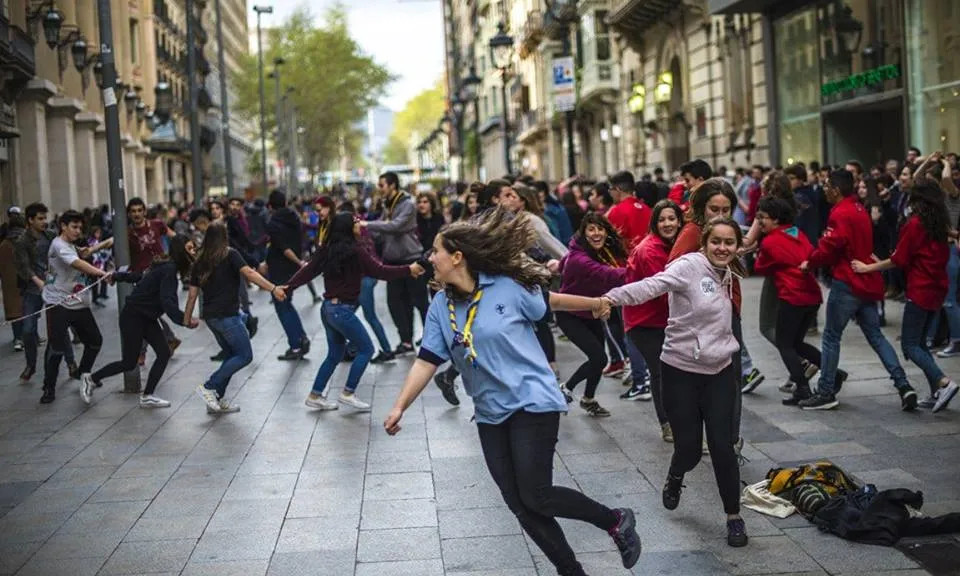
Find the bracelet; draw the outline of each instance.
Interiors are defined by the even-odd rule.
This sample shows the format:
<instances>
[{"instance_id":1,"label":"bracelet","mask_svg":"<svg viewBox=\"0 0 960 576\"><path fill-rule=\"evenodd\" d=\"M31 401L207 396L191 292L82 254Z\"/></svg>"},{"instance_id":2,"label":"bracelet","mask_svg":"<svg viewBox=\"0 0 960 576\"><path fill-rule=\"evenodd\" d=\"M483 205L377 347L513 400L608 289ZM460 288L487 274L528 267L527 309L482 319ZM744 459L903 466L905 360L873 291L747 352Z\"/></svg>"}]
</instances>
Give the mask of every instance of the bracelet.
<instances>
[{"instance_id":1,"label":"bracelet","mask_svg":"<svg viewBox=\"0 0 960 576\"><path fill-rule=\"evenodd\" d=\"M275 291L277 287L277 285L274 285L271 290L270 292L271 296L273 296Z\"/></svg>"}]
</instances>

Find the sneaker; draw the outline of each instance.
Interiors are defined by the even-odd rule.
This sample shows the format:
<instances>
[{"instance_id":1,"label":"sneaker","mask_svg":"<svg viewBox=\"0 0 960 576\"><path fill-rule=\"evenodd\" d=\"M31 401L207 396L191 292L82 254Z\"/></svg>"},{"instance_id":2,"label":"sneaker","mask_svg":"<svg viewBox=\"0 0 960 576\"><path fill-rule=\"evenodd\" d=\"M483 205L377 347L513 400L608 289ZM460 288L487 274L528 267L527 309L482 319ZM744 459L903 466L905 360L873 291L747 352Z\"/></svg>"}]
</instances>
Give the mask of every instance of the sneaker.
<instances>
[{"instance_id":1,"label":"sneaker","mask_svg":"<svg viewBox=\"0 0 960 576\"><path fill-rule=\"evenodd\" d=\"M960 341L951 341L946 347L936 353L936 356L940 358L948 358L960 355Z\"/></svg>"},{"instance_id":2,"label":"sneaker","mask_svg":"<svg viewBox=\"0 0 960 576\"><path fill-rule=\"evenodd\" d=\"M946 386L941 387L938 393L936 402L932 410L934 412L938 412L945 409L960 389L960 387L955 381L950 380Z\"/></svg>"},{"instance_id":3,"label":"sneaker","mask_svg":"<svg viewBox=\"0 0 960 576\"><path fill-rule=\"evenodd\" d=\"M415 351L414 347L408 343L400 343L392 353L396 356L405 356L414 353Z\"/></svg>"},{"instance_id":4,"label":"sneaker","mask_svg":"<svg viewBox=\"0 0 960 576\"><path fill-rule=\"evenodd\" d=\"M249 316L246 323L246 326L250 339L254 338L258 331L259 322L259 318L254 316Z\"/></svg>"},{"instance_id":5,"label":"sneaker","mask_svg":"<svg viewBox=\"0 0 960 576\"><path fill-rule=\"evenodd\" d=\"M939 391L933 395L929 396L918 402L917 407L924 410L932 410L936 404Z\"/></svg>"},{"instance_id":6,"label":"sneaker","mask_svg":"<svg viewBox=\"0 0 960 576\"><path fill-rule=\"evenodd\" d=\"M581 398L579 405L583 409L592 417L608 417L611 415L609 411L604 408L594 399L588 400L584 398Z\"/></svg>"},{"instance_id":7,"label":"sneaker","mask_svg":"<svg viewBox=\"0 0 960 576\"><path fill-rule=\"evenodd\" d=\"M201 384L196 387L196 392L204 402L206 404L208 413L220 413L220 403L215 391L207 388L202 384Z\"/></svg>"},{"instance_id":8,"label":"sneaker","mask_svg":"<svg viewBox=\"0 0 960 576\"><path fill-rule=\"evenodd\" d=\"M663 441L667 443L673 443L674 439L671 426L669 423L661 424L661 436Z\"/></svg>"},{"instance_id":9,"label":"sneaker","mask_svg":"<svg viewBox=\"0 0 960 576\"><path fill-rule=\"evenodd\" d=\"M300 348L301 356L306 356L310 352L311 346L311 342L305 335L301 340L301 344Z\"/></svg>"},{"instance_id":10,"label":"sneaker","mask_svg":"<svg viewBox=\"0 0 960 576\"><path fill-rule=\"evenodd\" d=\"M609 364L603 371L603 376L612 378L619 377L623 375L625 366L623 361L617 361Z\"/></svg>"},{"instance_id":11,"label":"sneaker","mask_svg":"<svg viewBox=\"0 0 960 576\"><path fill-rule=\"evenodd\" d=\"M839 368L836 373L835 384L835 394L839 393L842 389L845 382L849 377L849 373Z\"/></svg>"},{"instance_id":12,"label":"sneaker","mask_svg":"<svg viewBox=\"0 0 960 576\"><path fill-rule=\"evenodd\" d=\"M14 343L14 351L19 352L24 350L24 346L22 341L20 340L15 340Z\"/></svg>"},{"instance_id":13,"label":"sneaker","mask_svg":"<svg viewBox=\"0 0 960 576\"><path fill-rule=\"evenodd\" d=\"M827 410L835 408L839 405L835 395L826 396L818 393L809 398L798 403L803 410Z\"/></svg>"},{"instance_id":14,"label":"sneaker","mask_svg":"<svg viewBox=\"0 0 960 576\"><path fill-rule=\"evenodd\" d=\"M569 389L566 385L560 385L560 390L566 402L570 405L574 400L573 391Z\"/></svg>"},{"instance_id":15,"label":"sneaker","mask_svg":"<svg viewBox=\"0 0 960 576\"><path fill-rule=\"evenodd\" d=\"M820 368L816 365L806 361L802 361L802 365L804 369L804 374L808 381L809 381L819 372Z\"/></svg>"},{"instance_id":16,"label":"sneaker","mask_svg":"<svg viewBox=\"0 0 960 576\"><path fill-rule=\"evenodd\" d=\"M778 386L778 391L785 394L793 394L797 385L791 380L787 380L786 382Z\"/></svg>"},{"instance_id":17,"label":"sneaker","mask_svg":"<svg viewBox=\"0 0 960 576\"><path fill-rule=\"evenodd\" d=\"M339 405L335 402L327 400L326 397L309 395L305 402L306 405L311 408L323 411L331 411L339 409Z\"/></svg>"},{"instance_id":18,"label":"sneaker","mask_svg":"<svg viewBox=\"0 0 960 576\"><path fill-rule=\"evenodd\" d=\"M79 368L75 362L69 362L67 365L70 378L75 380L79 379L81 375L79 369Z\"/></svg>"},{"instance_id":19,"label":"sneaker","mask_svg":"<svg viewBox=\"0 0 960 576\"><path fill-rule=\"evenodd\" d=\"M360 400L355 393L348 393L344 391L339 394L338 401L340 403L349 406L361 412L367 412L371 410L371 405Z\"/></svg>"},{"instance_id":20,"label":"sneaker","mask_svg":"<svg viewBox=\"0 0 960 576\"><path fill-rule=\"evenodd\" d=\"M143 395L140 397L139 404L140 408L163 408L170 407L171 403L168 401L152 395Z\"/></svg>"},{"instance_id":21,"label":"sneaker","mask_svg":"<svg viewBox=\"0 0 960 576\"><path fill-rule=\"evenodd\" d=\"M812 396L812 392L808 389L804 390L798 390L796 388L791 396L782 400L782 404L785 406L799 406L804 401L808 399Z\"/></svg>"},{"instance_id":22,"label":"sneaker","mask_svg":"<svg viewBox=\"0 0 960 576\"><path fill-rule=\"evenodd\" d=\"M628 508L614 509L614 512L618 518L618 523L611 529L608 532L613 539L619 550L624 568L629 569L635 565L640 557L642 548L640 539L635 528L636 524L634 512Z\"/></svg>"},{"instance_id":23,"label":"sneaker","mask_svg":"<svg viewBox=\"0 0 960 576\"><path fill-rule=\"evenodd\" d=\"M298 361L302 359L304 355L302 348L298 349L289 349L281 355L277 356L277 359L283 361Z\"/></svg>"},{"instance_id":24,"label":"sneaker","mask_svg":"<svg viewBox=\"0 0 960 576\"><path fill-rule=\"evenodd\" d=\"M179 348L182 342L179 338L174 337L168 340L168 344L170 348L171 354L175 352L177 348Z\"/></svg>"},{"instance_id":25,"label":"sneaker","mask_svg":"<svg viewBox=\"0 0 960 576\"><path fill-rule=\"evenodd\" d=\"M19 378L21 384L27 384L35 373L35 370L28 367L23 370L20 375Z\"/></svg>"},{"instance_id":26,"label":"sneaker","mask_svg":"<svg viewBox=\"0 0 960 576\"><path fill-rule=\"evenodd\" d=\"M83 373L80 378L80 395L86 405L91 404L93 391L95 384L90 374L88 373Z\"/></svg>"},{"instance_id":27,"label":"sneaker","mask_svg":"<svg viewBox=\"0 0 960 576\"><path fill-rule=\"evenodd\" d=\"M675 477L668 473L665 485L662 492L662 500L664 507L668 510L674 510L678 507L683 486L683 477Z\"/></svg>"},{"instance_id":28,"label":"sneaker","mask_svg":"<svg viewBox=\"0 0 960 576\"><path fill-rule=\"evenodd\" d=\"M757 368L753 368L750 373L743 378L742 383L741 392L744 394L750 393L754 390L764 381L765 377Z\"/></svg>"},{"instance_id":29,"label":"sneaker","mask_svg":"<svg viewBox=\"0 0 960 576\"><path fill-rule=\"evenodd\" d=\"M240 406L236 404L232 404L221 398L219 402L219 408L215 413L237 413L241 411ZM208 413L211 413L209 409L208 407Z\"/></svg>"},{"instance_id":30,"label":"sneaker","mask_svg":"<svg viewBox=\"0 0 960 576\"><path fill-rule=\"evenodd\" d=\"M747 545L748 541L748 537L746 533L744 520L741 518L727 520L727 542L730 547L743 547Z\"/></svg>"},{"instance_id":31,"label":"sneaker","mask_svg":"<svg viewBox=\"0 0 960 576\"><path fill-rule=\"evenodd\" d=\"M388 352L381 350L378 355L371 359L370 364L380 364L394 362L395 360L395 356L392 352Z\"/></svg>"},{"instance_id":32,"label":"sneaker","mask_svg":"<svg viewBox=\"0 0 960 576\"><path fill-rule=\"evenodd\" d=\"M911 412L916 409L918 402L918 397L914 389L909 386L898 390L898 393L901 399L901 410L907 412Z\"/></svg>"},{"instance_id":33,"label":"sneaker","mask_svg":"<svg viewBox=\"0 0 960 576\"><path fill-rule=\"evenodd\" d=\"M47 404L52 403L55 399L55 391L53 388L49 388L44 387L43 390L42 396L40 400L40 404Z\"/></svg>"},{"instance_id":34,"label":"sneaker","mask_svg":"<svg viewBox=\"0 0 960 576\"><path fill-rule=\"evenodd\" d=\"M460 401L456 393L455 378L449 371L444 371L437 374L434 378L434 382L440 390L443 397L448 403L454 406L459 406Z\"/></svg>"},{"instance_id":35,"label":"sneaker","mask_svg":"<svg viewBox=\"0 0 960 576\"><path fill-rule=\"evenodd\" d=\"M650 386L646 384L639 386L632 386L624 393L620 395L620 399L629 400L637 400L648 401L652 399L652 394Z\"/></svg>"},{"instance_id":36,"label":"sneaker","mask_svg":"<svg viewBox=\"0 0 960 576\"><path fill-rule=\"evenodd\" d=\"M215 355L210 357L210 360L214 362L223 362L229 357L226 351L222 350ZM141 365L143 364L141 361Z\"/></svg>"}]
</instances>

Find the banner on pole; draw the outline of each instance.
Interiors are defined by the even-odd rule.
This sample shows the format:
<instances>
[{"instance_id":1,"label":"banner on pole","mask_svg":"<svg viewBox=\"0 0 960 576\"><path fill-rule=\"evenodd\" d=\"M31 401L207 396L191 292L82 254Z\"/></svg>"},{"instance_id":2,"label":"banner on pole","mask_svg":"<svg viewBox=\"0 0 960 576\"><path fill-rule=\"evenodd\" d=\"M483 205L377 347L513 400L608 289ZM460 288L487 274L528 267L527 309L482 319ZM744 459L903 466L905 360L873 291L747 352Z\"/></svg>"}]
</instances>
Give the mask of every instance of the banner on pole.
<instances>
[{"instance_id":1,"label":"banner on pole","mask_svg":"<svg viewBox=\"0 0 960 576\"><path fill-rule=\"evenodd\" d=\"M575 77L574 60L572 56L566 56L553 59L553 83L552 87L554 107L554 112L564 112L573 111L576 106L576 96Z\"/></svg>"}]
</instances>

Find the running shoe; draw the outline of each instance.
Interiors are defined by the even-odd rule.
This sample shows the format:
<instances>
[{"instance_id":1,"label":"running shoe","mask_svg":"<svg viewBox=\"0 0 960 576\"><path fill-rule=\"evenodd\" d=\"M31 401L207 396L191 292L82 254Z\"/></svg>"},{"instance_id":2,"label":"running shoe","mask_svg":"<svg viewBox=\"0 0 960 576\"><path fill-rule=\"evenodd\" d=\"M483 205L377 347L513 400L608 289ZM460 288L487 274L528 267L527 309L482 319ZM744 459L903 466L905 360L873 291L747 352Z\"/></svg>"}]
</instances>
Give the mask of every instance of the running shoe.
<instances>
[{"instance_id":1,"label":"running shoe","mask_svg":"<svg viewBox=\"0 0 960 576\"><path fill-rule=\"evenodd\" d=\"M560 385L560 390L565 400L569 404L574 401L573 391L566 387L566 385Z\"/></svg>"},{"instance_id":2,"label":"running shoe","mask_svg":"<svg viewBox=\"0 0 960 576\"><path fill-rule=\"evenodd\" d=\"M650 386L646 384L639 386L632 386L625 392L618 397L624 400L639 400L648 401L652 399L652 394Z\"/></svg>"},{"instance_id":3,"label":"running shoe","mask_svg":"<svg viewBox=\"0 0 960 576\"><path fill-rule=\"evenodd\" d=\"M612 414L600 405L595 399L588 400L584 398L581 398L580 403L580 407L586 411L590 417L608 417Z\"/></svg>"},{"instance_id":4,"label":"running shoe","mask_svg":"<svg viewBox=\"0 0 960 576\"><path fill-rule=\"evenodd\" d=\"M414 347L408 343L399 343L393 352L395 356L405 356L414 353L415 351Z\"/></svg>"},{"instance_id":5,"label":"running shoe","mask_svg":"<svg viewBox=\"0 0 960 576\"><path fill-rule=\"evenodd\" d=\"M939 390L933 394L934 395L929 396L918 402L918 408L925 410L932 410L936 404L939 393Z\"/></svg>"},{"instance_id":6,"label":"running shoe","mask_svg":"<svg viewBox=\"0 0 960 576\"><path fill-rule=\"evenodd\" d=\"M305 402L306 405L311 408L323 411L333 411L339 409L339 405L335 402L328 400L324 397L322 395L318 396L309 395Z\"/></svg>"},{"instance_id":7,"label":"running shoe","mask_svg":"<svg viewBox=\"0 0 960 576\"><path fill-rule=\"evenodd\" d=\"M75 380L79 379L81 375L79 369L79 368L75 362L69 362L67 365L70 378Z\"/></svg>"},{"instance_id":8,"label":"running shoe","mask_svg":"<svg viewBox=\"0 0 960 576\"><path fill-rule=\"evenodd\" d=\"M380 364L394 362L396 358L393 353L381 350L378 355L371 359L370 364Z\"/></svg>"},{"instance_id":9,"label":"running shoe","mask_svg":"<svg viewBox=\"0 0 960 576\"><path fill-rule=\"evenodd\" d=\"M741 518L737 518L733 519L727 520L727 542L730 547L743 547L747 545L748 541L748 537L746 533L744 520Z\"/></svg>"},{"instance_id":10,"label":"running shoe","mask_svg":"<svg viewBox=\"0 0 960 576\"><path fill-rule=\"evenodd\" d=\"M83 373L80 378L80 395L86 405L91 404L93 392L95 385L90 373Z\"/></svg>"},{"instance_id":11,"label":"running shoe","mask_svg":"<svg viewBox=\"0 0 960 576\"><path fill-rule=\"evenodd\" d=\"M43 387L43 392L40 401L41 404L47 404L52 403L55 399L55 390L52 388Z\"/></svg>"},{"instance_id":12,"label":"running shoe","mask_svg":"<svg viewBox=\"0 0 960 576\"><path fill-rule=\"evenodd\" d=\"M249 316L247 319L246 326L250 339L254 338L258 331L259 322L259 318L254 316Z\"/></svg>"},{"instance_id":13,"label":"running shoe","mask_svg":"<svg viewBox=\"0 0 960 576\"><path fill-rule=\"evenodd\" d=\"M822 395L818 393L809 398L798 403L803 410L828 410L837 407L839 403L835 395Z\"/></svg>"},{"instance_id":14,"label":"running shoe","mask_svg":"<svg viewBox=\"0 0 960 576\"><path fill-rule=\"evenodd\" d=\"M452 374L448 369L435 375L434 380L435 383L440 390L443 397L448 403L454 406L459 406L460 401L456 393L455 380L456 376Z\"/></svg>"},{"instance_id":15,"label":"running shoe","mask_svg":"<svg viewBox=\"0 0 960 576\"><path fill-rule=\"evenodd\" d=\"M210 357L210 360L214 362L222 362L229 357L226 351L222 350L215 355ZM143 362L141 360L140 365L143 365Z\"/></svg>"},{"instance_id":16,"label":"running shoe","mask_svg":"<svg viewBox=\"0 0 960 576\"><path fill-rule=\"evenodd\" d=\"M843 386L845 382L849 377L849 373L841 369L836 370L835 385L835 394L837 394L841 391Z\"/></svg>"},{"instance_id":17,"label":"running shoe","mask_svg":"<svg viewBox=\"0 0 960 576\"><path fill-rule=\"evenodd\" d=\"M950 380L946 386L941 387L938 393L936 402L932 410L935 413L947 408L949 403L960 390L960 386L954 381Z\"/></svg>"},{"instance_id":18,"label":"running shoe","mask_svg":"<svg viewBox=\"0 0 960 576\"><path fill-rule=\"evenodd\" d=\"M804 401L808 399L812 396L812 392L808 389L804 390L795 389L790 397L784 398L781 403L785 406L799 406Z\"/></svg>"},{"instance_id":19,"label":"running shoe","mask_svg":"<svg viewBox=\"0 0 960 576\"><path fill-rule=\"evenodd\" d=\"M220 412L220 403L215 391L207 388L202 384L201 384L196 387L196 392L204 402L206 405L208 413L216 413Z\"/></svg>"},{"instance_id":20,"label":"running shoe","mask_svg":"<svg viewBox=\"0 0 960 576\"><path fill-rule=\"evenodd\" d=\"M310 339L305 336L301 340L301 344L300 348L301 356L306 356L310 351L311 347L311 343Z\"/></svg>"},{"instance_id":21,"label":"running shoe","mask_svg":"<svg viewBox=\"0 0 960 576\"><path fill-rule=\"evenodd\" d=\"M163 408L170 407L171 403L168 401L152 395L141 395L139 402L139 407L144 409L153 408Z\"/></svg>"},{"instance_id":22,"label":"running shoe","mask_svg":"<svg viewBox=\"0 0 960 576\"><path fill-rule=\"evenodd\" d=\"M22 340L15 340L14 343L14 351L19 352L23 351L24 350L24 346Z\"/></svg>"},{"instance_id":23,"label":"running shoe","mask_svg":"<svg viewBox=\"0 0 960 576\"><path fill-rule=\"evenodd\" d=\"M951 341L946 347L936 353L937 357L942 358L948 358L960 355L960 341Z\"/></svg>"},{"instance_id":24,"label":"running shoe","mask_svg":"<svg viewBox=\"0 0 960 576\"><path fill-rule=\"evenodd\" d=\"M668 423L662 423L661 426L661 436L663 441L667 443L673 443L674 439L671 425Z\"/></svg>"},{"instance_id":25,"label":"running shoe","mask_svg":"<svg viewBox=\"0 0 960 576\"><path fill-rule=\"evenodd\" d=\"M750 393L754 390L764 381L765 377L757 368L753 368L750 373L743 377L741 391L744 394Z\"/></svg>"},{"instance_id":26,"label":"running shoe","mask_svg":"<svg viewBox=\"0 0 960 576\"><path fill-rule=\"evenodd\" d=\"M625 366L624 361L618 361L616 362L611 362L603 371L603 376L613 378L622 376L624 372Z\"/></svg>"},{"instance_id":27,"label":"running shoe","mask_svg":"<svg viewBox=\"0 0 960 576\"><path fill-rule=\"evenodd\" d=\"M819 366L804 360L801 363L804 370L804 374L808 381L812 379L820 370Z\"/></svg>"},{"instance_id":28,"label":"running shoe","mask_svg":"<svg viewBox=\"0 0 960 576\"><path fill-rule=\"evenodd\" d=\"M674 477L669 472L662 493L662 503L667 510L675 510L679 505L683 484L683 477Z\"/></svg>"},{"instance_id":29,"label":"running shoe","mask_svg":"<svg viewBox=\"0 0 960 576\"><path fill-rule=\"evenodd\" d=\"M283 354L278 356L277 359L283 361L298 361L302 359L304 355L302 348L300 349L289 349Z\"/></svg>"},{"instance_id":30,"label":"running shoe","mask_svg":"<svg viewBox=\"0 0 960 576\"><path fill-rule=\"evenodd\" d=\"M371 405L360 400L355 393L348 393L344 391L339 394L338 401L339 403L353 408L360 412L369 412L371 409Z\"/></svg>"},{"instance_id":31,"label":"running shoe","mask_svg":"<svg viewBox=\"0 0 960 576\"><path fill-rule=\"evenodd\" d=\"M219 402L219 409L215 412L220 414L229 413L237 413L241 411L240 406L236 404L232 404L221 398ZM208 408L208 413L210 412Z\"/></svg>"},{"instance_id":32,"label":"running shoe","mask_svg":"<svg viewBox=\"0 0 960 576\"><path fill-rule=\"evenodd\" d=\"M620 508L613 511L618 517L618 523L611 529L608 532L619 549L624 568L629 569L633 567L637 562L641 554L642 547L640 538L636 531L636 525L634 512L628 508Z\"/></svg>"},{"instance_id":33,"label":"running shoe","mask_svg":"<svg viewBox=\"0 0 960 576\"><path fill-rule=\"evenodd\" d=\"M788 380L782 384L778 386L778 391L785 394L793 394L797 385L792 380Z\"/></svg>"},{"instance_id":34,"label":"running shoe","mask_svg":"<svg viewBox=\"0 0 960 576\"><path fill-rule=\"evenodd\" d=\"M915 410L918 404L918 397L915 391L912 387L908 386L903 388L898 389L898 393L901 399L901 410L907 412Z\"/></svg>"}]
</instances>

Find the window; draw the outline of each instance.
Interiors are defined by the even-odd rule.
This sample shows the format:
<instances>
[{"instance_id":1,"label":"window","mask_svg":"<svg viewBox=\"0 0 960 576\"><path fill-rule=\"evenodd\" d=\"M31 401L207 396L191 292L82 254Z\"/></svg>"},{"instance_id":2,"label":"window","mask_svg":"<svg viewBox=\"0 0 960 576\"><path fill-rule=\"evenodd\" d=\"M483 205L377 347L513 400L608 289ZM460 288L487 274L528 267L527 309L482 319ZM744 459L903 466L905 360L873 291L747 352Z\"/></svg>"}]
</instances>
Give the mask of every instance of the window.
<instances>
[{"instance_id":1,"label":"window","mask_svg":"<svg viewBox=\"0 0 960 576\"><path fill-rule=\"evenodd\" d=\"M609 33L609 28L606 22L607 14L606 10L597 11L595 20L596 32L597 60L604 61L611 59L611 45Z\"/></svg>"},{"instance_id":2,"label":"window","mask_svg":"<svg viewBox=\"0 0 960 576\"><path fill-rule=\"evenodd\" d=\"M139 64L140 60L140 45L139 24L136 19L131 19L129 22L129 26L130 48L131 62L135 65Z\"/></svg>"}]
</instances>

